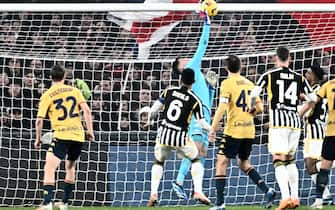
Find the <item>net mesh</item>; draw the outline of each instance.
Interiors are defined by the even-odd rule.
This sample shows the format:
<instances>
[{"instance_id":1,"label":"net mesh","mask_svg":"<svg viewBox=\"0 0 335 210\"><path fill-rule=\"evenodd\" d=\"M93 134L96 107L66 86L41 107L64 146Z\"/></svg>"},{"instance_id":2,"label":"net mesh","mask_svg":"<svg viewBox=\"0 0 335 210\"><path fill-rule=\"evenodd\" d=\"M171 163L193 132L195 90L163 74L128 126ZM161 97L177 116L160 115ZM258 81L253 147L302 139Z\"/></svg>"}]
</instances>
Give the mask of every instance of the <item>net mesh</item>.
<instances>
[{"instance_id":1,"label":"net mesh","mask_svg":"<svg viewBox=\"0 0 335 210\"><path fill-rule=\"evenodd\" d=\"M153 159L153 147L158 121L148 129L142 127L147 117L142 111L144 107L150 106L164 88L178 84L178 78L171 77L171 62L176 56L191 57L196 49L201 30L202 22L195 13L184 12L181 21L165 38L150 48L149 60L136 60L139 51L137 35L112 22L110 13L10 13L0 13L1 25L0 40L0 92L1 96L0 165L0 206L13 205L31 205L40 204L42 200L41 184L46 146L40 151L33 149L35 119L39 97L50 85L50 67L57 63L63 64L74 78L83 79L91 87L92 95L89 101L94 121L94 127L97 143L86 143L77 166L77 178L72 205L95 205L132 206L145 205L149 196L151 167ZM301 73L312 63L319 63L326 71L329 79L335 74L332 46L334 39L332 32L332 13L323 14L309 13L236 13L228 12L215 18L212 24L211 36L206 56L201 66L204 72L210 69L219 73L221 82L227 76L223 63L224 56L231 54L241 55L243 66L242 74L254 82L262 73L274 67L274 58L272 53L278 45L285 45L293 49L291 68ZM263 195L236 166L234 160L228 170L229 179L226 190L226 203L231 204L260 204L263 200ZM266 112L256 118L256 138L251 157L251 161L270 186L276 187L273 167L266 147L268 114ZM180 161L171 156L165 166L165 171L160 190L160 201L162 205L196 204L193 201L179 201L171 190L171 183L176 176ZM204 191L213 201L215 198L214 172L215 168L215 145L210 145L204 180ZM299 183L302 202L306 203L311 197L313 190L310 178L303 168L302 145L298 147L297 159L300 177ZM64 176L64 164L59 168L56 198L61 198ZM192 191L190 174L185 183L186 192ZM50 125L47 120L44 129L45 133L50 130ZM331 186L333 187L335 179L332 175ZM217 96L214 104L218 103ZM303 21L311 23L306 25Z\"/></svg>"}]
</instances>

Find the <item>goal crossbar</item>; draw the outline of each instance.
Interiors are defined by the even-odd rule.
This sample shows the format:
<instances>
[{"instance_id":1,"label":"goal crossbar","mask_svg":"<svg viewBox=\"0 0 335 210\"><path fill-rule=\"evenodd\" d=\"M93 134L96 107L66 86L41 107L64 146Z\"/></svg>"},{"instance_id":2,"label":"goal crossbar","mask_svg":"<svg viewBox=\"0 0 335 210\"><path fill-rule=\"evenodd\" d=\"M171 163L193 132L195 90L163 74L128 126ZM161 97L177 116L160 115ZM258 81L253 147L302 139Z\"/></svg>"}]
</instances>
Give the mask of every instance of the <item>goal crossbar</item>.
<instances>
[{"instance_id":1,"label":"goal crossbar","mask_svg":"<svg viewBox=\"0 0 335 210\"><path fill-rule=\"evenodd\" d=\"M93 11L97 12L102 11L152 11L195 11L199 9L199 4L195 4L181 3L177 4L169 3L163 3L123 4L94 4L96 3L88 4L62 4L58 3L50 4L40 4L36 3L28 4L17 4L4 4L0 6L0 11L42 11L46 12L65 11L69 12L78 11L84 12ZM335 4L301 4L297 3L291 4L267 4L257 3L249 4L251 3L241 4L233 3L229 4L220 3L218 6L219 10L223 12L225 11L240 12L250 11L261 12L285 11L286 12L300 11L307 12L330 12L335 11Z\"/></svg>"}]
</instances>

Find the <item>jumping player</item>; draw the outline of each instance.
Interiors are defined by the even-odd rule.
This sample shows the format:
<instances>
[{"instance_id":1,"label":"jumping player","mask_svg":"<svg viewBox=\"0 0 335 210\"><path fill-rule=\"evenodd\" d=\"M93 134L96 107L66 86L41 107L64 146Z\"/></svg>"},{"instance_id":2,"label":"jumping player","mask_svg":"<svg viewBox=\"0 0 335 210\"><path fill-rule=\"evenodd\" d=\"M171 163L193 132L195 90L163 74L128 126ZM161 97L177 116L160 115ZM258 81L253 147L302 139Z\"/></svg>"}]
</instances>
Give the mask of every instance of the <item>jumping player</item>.
<instances>
[{"instance_id":1,"label":"jumping player","mask_svg":"<svg viewBox=\"0 0 335 210\"><path fill-rule=\"evenodd\" d=\"M202 32L196 52L192 58L193 59L183 58L177 58L173 64L173 71L178 74L182 73L184 69L188 68L193 70L195 74L195 83L192 87L193 92L199 97L202 102L202 107L206 121L209 125L211 121L211 111L214 95L215 97L215 86L217 82L216 74L210 70L205 77L201 70L201 63L202 59L205 54L209 39L210 31L210 21L209 17L206 13L206 6L216 2L213 0L207 0L202 3L202 10L201 15L204 19L204 23ZM207 156L208 140L208 133L205 131L203 129L193 116L190 126L189 133L190 138L194 141L199 151L199 158L203 166L205 166L205 157ZM181 163L178 174L176 182L173 183L173 189L176 193L179 198L183 199L187 199L187 195L184 190L182 186L185 178L190 168L191 164L191 160L187 158L184 158Z\"/></svg>"}]
</instances>

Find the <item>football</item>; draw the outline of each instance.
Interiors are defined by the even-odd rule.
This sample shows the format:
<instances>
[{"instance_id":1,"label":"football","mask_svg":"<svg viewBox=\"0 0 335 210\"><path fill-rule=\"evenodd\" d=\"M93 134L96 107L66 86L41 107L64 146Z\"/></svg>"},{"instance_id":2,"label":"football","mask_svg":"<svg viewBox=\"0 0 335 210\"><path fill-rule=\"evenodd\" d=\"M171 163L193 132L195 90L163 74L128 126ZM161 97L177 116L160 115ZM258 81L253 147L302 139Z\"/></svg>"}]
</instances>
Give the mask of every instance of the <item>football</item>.
<instances>
[{"instance_id":1,"label":"football","mask_svg":"<svg viewBox=\"0 0 335 210\"><path fill-rule=\"evenodd\" d=\"M208 0L203 2L206 4L207 4L206 11L206 12L208 15L209 16L214 16L218 14L218 7L216 1L212 0Z\"/></svg>"}]
</instances>

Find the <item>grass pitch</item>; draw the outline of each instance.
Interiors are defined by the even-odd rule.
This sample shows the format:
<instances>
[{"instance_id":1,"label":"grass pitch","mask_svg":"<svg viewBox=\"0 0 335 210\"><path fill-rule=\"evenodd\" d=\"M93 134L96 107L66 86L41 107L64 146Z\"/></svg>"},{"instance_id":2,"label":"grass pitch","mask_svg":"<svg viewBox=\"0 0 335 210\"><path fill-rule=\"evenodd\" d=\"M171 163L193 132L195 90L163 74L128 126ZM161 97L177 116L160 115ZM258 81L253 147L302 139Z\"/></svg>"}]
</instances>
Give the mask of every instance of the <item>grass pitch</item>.
<instances>
[{"instance_id":1,"label":"grass pitch","mask_svg":"<svg viewBox=\"0 0 335 210\"><path fill-rule=\"evenodd\" d=\"M208 210L208 207L204 207L184 206L180 206L176 207L156 207L152 208L146 207L70 207L69 210L79 210L77 209L84 210L146 210L150 209L157 210ZM265 209L260 206L227 206L226 209L229 210L263 210ZM4 208L0 208L0 210L14 209L17 210L32 210L35 208L29 207L11 207L13 208L6 207L2 207ZM335 209L335 206L324 206L323 210L331 210ZM298 208L296 209L298 210L312 210L308 207L306 206L302 206ZM274 210L276 206L275 206L270 209Z\"/></svg>"}]
</instances>

